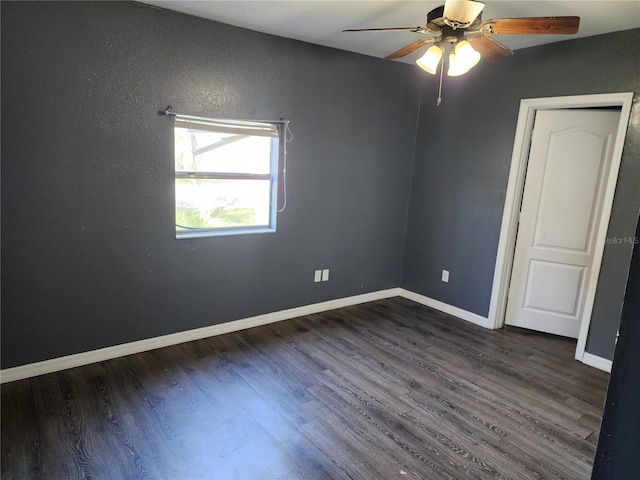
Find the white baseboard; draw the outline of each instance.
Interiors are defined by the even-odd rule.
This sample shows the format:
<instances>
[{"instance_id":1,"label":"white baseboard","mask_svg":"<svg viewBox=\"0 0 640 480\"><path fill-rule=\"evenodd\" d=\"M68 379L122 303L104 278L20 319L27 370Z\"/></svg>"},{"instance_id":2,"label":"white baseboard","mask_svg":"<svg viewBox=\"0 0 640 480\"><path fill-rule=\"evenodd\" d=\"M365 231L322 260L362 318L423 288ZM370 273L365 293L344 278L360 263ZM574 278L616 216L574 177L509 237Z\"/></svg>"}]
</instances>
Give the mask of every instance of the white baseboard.
<instances>
[{"instance_id":1,"label":"white baseboard","mask_svg":"<svg viewBox=\"0 0 640 480\"><path fill-rule=\"evenodd\" d=\"M491 328L490 323L488 318L459 308L434 299L409 291L401 288L399 295L403 297L421 304L467 321L486 328Z\"/></svg>"},{"instance_id":2,"label":"white baseboard","mask_svg":"<svg viewBox=\"0 0 640 480\"><path fill-rule=\"evenodd\" d=\"M210 326L94 350L1 370L0 375L0 383L5 383L85 365L124 356L195 340L228 333L344 307L399 296L489 329L489 319L467 311L401 288L393 288L375 292L322 302ZM604 362L605 360L594 356L590 356Z\"/></svg>"},{"instance_id":3,"label":"white baseboard","mask_svg":"<svg viewBox=\"0 0 640 480\"><path fill-rule=\"evenodd\" d=\"M585 352L582 359L582 363L607 372L611 373L612 365L612 361L589 353Z\"/></svg>"},{"instance_id":4,"label":"white baseboard","mask_svg":"<svg viewBox=\"0 0 640 480\"><path fill-rule=\"evenodd\" d=\"M98 362L155 349L268 324L363 303L399 296L486 328L492 328L488 318L401 288L393 288L294 308L205 327L123 344L66 356L6 369L0 371L0 383L10 382ZM582 363L611 373L612 361L584 352Z\"/></svg>"},{"instance_id":5,"label":"white baseboard","mask_svg":"<svg viewBox=\"0 0 640 480\"><path fill-rule=\"evenodd\" d=\"M6 369L0 370L0 384L23 379L124 356L195 340L223 334L290 319L372 301L399 296L401 295L399 287L304 306L205 327L123 344L57 358Z\"/></svg>"}]
</instances>

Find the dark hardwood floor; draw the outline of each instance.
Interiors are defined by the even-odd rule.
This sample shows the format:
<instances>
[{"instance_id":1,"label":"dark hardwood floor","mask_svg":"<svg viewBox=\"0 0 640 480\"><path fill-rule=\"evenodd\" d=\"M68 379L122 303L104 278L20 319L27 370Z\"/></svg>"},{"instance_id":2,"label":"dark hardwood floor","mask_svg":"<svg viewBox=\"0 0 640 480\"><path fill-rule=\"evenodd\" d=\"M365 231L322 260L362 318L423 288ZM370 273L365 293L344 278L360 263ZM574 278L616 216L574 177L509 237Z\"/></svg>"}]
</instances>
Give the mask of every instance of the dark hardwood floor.
<instances>
[{"instance_id":1,"label":"dark hardwood floor","mask_svg":"<svg viewBox=\"0 0 640 480\"><path fill-rule=\"evenodd\" d=\"M1 473L3 479L287 479L545 479L550 478L589 479L609 374L573 361L575 341L519 330L489 331L398 297L187 343L2 385Z\"/></svg>"}]
</instances>

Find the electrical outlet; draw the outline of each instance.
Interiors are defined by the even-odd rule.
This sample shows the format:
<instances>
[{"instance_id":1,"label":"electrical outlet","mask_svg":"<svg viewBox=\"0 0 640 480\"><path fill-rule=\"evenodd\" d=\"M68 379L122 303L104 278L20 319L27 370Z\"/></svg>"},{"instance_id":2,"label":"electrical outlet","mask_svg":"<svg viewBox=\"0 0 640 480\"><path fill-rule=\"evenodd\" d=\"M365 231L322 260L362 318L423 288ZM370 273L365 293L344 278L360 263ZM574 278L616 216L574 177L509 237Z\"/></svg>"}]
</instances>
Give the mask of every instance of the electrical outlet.
<instances>
[{"instance_id":1,"label":"electrical outlet","mask_svg":"<svg viewBox=\"0 0 640 480\"><path fill-rule=\"evenodd\" d=\"M329 269L326 269L322 270L322 281L328 281L329 279Z\"/></svg>"},{"instance_id":2,"label":"electrical outlet","mask_svg":"<svg viewBox=\"0 0 640 480\"><path fill-rule=\"evenodd\" d=\"M449 281L449 271L447 270L443 270L442 273L442 281L446 283Z\"/></svg>"},{"instance_id":3,"label":"electrical outlet","mask_svg":"<svg viewBox=\"0 0 640 480\"><path fill-rule=\"evenodd\" d=\"M320 270L315 270L314 275L314 282L320 282L322 279L322 271Z\"/></svg>"}]
</instances>

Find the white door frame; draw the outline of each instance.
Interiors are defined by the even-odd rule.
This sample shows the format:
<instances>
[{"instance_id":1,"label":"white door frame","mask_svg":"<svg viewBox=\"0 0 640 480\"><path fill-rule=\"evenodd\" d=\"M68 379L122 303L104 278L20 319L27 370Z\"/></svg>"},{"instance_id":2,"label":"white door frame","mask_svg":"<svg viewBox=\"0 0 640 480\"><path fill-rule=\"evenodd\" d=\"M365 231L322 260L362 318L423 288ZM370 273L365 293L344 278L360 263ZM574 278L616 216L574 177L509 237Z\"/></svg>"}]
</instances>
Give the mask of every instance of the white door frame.
<instances>
[{"instance_id":1,"label":"white door frame","mask_svg":"<svg viewBox=\"0 0 640 480\"><path fill-rule=\"evenodd\" d=\"M633 92L526 99L521 100L501 227L488 316L488 326L495 329L502 328L505 320L507 298L511 275L519 215L535 115L538 110L548 110L574 108L621 107L620 119L616 136L610 168L606 183L599 225L596 235L593 263L588 284L575 356L576 360L583 361L597 284L622 154L633 98Z\"/></svg>"}]
</instances>

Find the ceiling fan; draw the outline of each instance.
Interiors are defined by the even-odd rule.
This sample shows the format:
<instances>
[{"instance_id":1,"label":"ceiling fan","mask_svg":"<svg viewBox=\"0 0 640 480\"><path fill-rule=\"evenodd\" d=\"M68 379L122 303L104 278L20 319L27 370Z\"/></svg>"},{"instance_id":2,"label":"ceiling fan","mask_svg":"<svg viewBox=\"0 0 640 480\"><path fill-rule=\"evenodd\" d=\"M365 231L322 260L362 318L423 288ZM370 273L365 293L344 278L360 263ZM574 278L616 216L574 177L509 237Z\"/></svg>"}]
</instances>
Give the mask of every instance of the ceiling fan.
<instances>
[{"instance_id":1,"label":"ceiling fan","mask_svg":"<svg viewBox=\"0 0 640 480\"><path fill-rule=\"evenodd\" d=\"M373 32L406 31L426 35L437 35L430 37L424 37L387 56L385 60L397 59L417 51L428 45L432 45L421 58L416 61L417 65L432 75L436 73L446 48L449 44L448 76L457 76L466 73L478 63L481 58L492 61L514 54L511 50L491 37L495 35L512 34L574 34L578 32L580 18L576 16L549 17L499 18L482 21L481 16L485 3L473 0L445 0L445 4L429 12L427 16L427 24L423 27L407 27L352 29L343 32Z\"/></svg>"}]
</instances>

